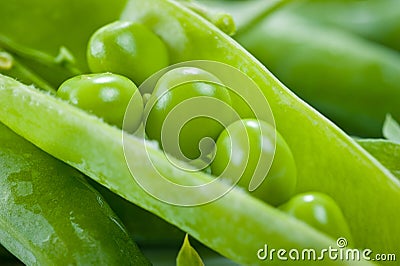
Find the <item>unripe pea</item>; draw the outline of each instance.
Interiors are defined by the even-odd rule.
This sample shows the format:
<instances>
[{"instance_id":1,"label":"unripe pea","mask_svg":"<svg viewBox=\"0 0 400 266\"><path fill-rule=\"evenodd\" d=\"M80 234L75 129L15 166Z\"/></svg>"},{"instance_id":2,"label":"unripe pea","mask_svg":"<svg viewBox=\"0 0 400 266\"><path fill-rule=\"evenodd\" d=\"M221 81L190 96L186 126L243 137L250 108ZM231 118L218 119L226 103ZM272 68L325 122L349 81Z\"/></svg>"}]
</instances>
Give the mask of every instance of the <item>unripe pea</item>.
<instances>
[{"instance_id":1,"label":"unripe pea","mask_svg":"<svg viewBox=\"0 0 400 266\"><path fill-rule=\"evenodd\" d=\"M101 118L106 122L117 127L122 128L125 114L128 104L131 100L129 111L130 111L129 120L124 127L125 131L133 132L138 128L141 122L143 113L143 101L139 91L135 84L129 79L123 76L110 73L103 73L99 74L91 74L76 76L65 81L59 88L57 92L57 96L82 109L87 111Z\"/></svg>"},{"instance_id":2,"label":"unripe pea","mask_svg":"<svg viewBox=\"0 0 400 266\"><path fill-rule=\"evenodd\" d=\"M252 179L256 176L264 178L263 182L252 192L250 193L268 203L276 206L288 200L294 193L296 185L297 176L296 167L293 156L289 147L283 138L269 123L255 119L239 120L230 125L222 132L217 141L215 158L211 164L211 168L213 175L221 177L233 182L240 178L237 184L247 190Z\"/></svg>"},{"instance_id":3,"label":"unripe pea","mask_svg":"<svg viewBox=\"0 0 400 266\"><path fill-rule=\"evenodd\" d=\"M340 208L337 204L334 199L325 194L318 192L309 192L296 195L283 205L279 207L281 210L323 232L335 239L344 238L350 243L352 243L352 238L348 224Z\"/></svg>"},{"instance_id":4,"label":"unripe pea","mask_svg":"<svg viewBox=\"0 0 400 266\"><path fill-rule=\"evenodd\" d=\"M92 35L88 44L87 53L87 59L89 67L92 72L111 72L123 75L133 80L136 84L140 84L154 73L168 66L169 64L168 52L166 46L158 36L145 26L141 24L127 21L117 21L104 26L98 30Z\"/></svg>"},{"instance_id":5,"label":"unripe pea","mask_svg":"<svg viewBox=\"0 0 400 266\"><path fill-rule=\"evenodd\" d=\"M193 160L212 153L215 141L224 128L224 124L230 123L232 119L232 114L229 110L225 112L220 109L224 107L231 108L231 99L227 88L219 84L219 79L207 71L194 67L181 67L172 70L163 75L158 81L151 97L145 107L145 127L147 135L152 139L159 141L164 151L173 155L177 158L183 160Z\"/></svg>"}]
</instances>

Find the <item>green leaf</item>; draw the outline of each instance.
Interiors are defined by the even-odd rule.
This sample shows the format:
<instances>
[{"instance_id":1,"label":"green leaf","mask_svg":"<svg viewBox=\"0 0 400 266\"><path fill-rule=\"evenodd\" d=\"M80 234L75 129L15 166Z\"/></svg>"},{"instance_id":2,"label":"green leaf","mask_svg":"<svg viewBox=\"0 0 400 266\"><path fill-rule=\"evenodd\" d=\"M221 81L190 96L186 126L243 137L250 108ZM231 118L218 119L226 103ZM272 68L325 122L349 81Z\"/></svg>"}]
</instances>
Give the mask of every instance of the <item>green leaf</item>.
<instances>
[{"instance_id":1,"label":"green leaf","mask_svg":"<svg viewBox=\"0 0 400 266\"><path fill-rule=\"evenodd\" d=\"M361 139L356 141L372 155L383 165L389 170L398 178L400 179L400 143L396 143L388 140L378 139Z\"/></svg>"},{"instance_id":2,"label":"green leaf","mask_svg":"<svg viewBox=\"0 0 400 266\"><path fill-rule=\"evenodd\" d=\"M386 139L396 142L400 143L400 126L396 120L395 121L389 113L386 117L386 119L383 128L383 134Z\"/></svg>"},{"instance_id":3,"label":"green leaf","mask_svg":"<svg viewBox=\"0 0 400 266\"><path fill-rule=\"evenodd\" d=\"M184 266L188 265L195 266L204 266L204 264L201 258L195 249L191 246L188 238L188 234L186 234L183 244L180 250L176 259L177 266Z\"/></svg>"}]
</instances>

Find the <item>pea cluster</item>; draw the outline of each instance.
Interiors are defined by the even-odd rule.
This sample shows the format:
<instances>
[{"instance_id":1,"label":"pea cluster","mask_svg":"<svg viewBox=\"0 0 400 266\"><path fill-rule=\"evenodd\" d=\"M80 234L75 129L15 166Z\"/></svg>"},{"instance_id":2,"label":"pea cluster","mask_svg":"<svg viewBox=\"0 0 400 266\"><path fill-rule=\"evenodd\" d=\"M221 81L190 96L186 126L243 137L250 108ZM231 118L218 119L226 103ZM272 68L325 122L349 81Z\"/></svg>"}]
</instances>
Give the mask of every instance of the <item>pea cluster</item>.
<instances>
[{"instance_id":1,"label":"pea cluster","mask_svg":"<svg viewBox=\"0 0 400 266\"><path fill-rule=\"evenodd\" d=\"M100 28L91 36L87 50L87 61L92 73L73 77L64 82L56 92L59 97L101 118L106 122L132 133L143 127L148 138L159 142L162 149L176 158L189 163L195 160L203 161L214 176L223 178L229 182L238 182L239 186L247 189L259 166L272 161L264 176L265 180L250 194L305 222L333 237L344 236L351 240L350 231L340 209L331 197L325 194L313 192L294 196L296 189L297 175L296 164L290 148L283 137L272 125L249 114L247 110L243 111L243 105L233 105L234 95L226 88L220 85L219 78L205 70L194 67L181 67L167 71L158 81L151 95L143 97L135 84L141 84L154 73L170 65L167 47L159 37L145 26L137 23L122 21L117 21ZM176 116L184 116L187 112L202 113L205 106L216 113L218 108L212 102L218 102L228 106L238 114L239 119L229 112L224 113L217 121L211 117L199 116L185 122L177 134L168 134L169 130L165 123L168 119L173 122L169 115L174 111ZM179 104L196 98L211 99L211 102L194 103L179 111ZM124 118L127 108L129 112L129 124L124 123Z\"/></svg>"}]
</instances>

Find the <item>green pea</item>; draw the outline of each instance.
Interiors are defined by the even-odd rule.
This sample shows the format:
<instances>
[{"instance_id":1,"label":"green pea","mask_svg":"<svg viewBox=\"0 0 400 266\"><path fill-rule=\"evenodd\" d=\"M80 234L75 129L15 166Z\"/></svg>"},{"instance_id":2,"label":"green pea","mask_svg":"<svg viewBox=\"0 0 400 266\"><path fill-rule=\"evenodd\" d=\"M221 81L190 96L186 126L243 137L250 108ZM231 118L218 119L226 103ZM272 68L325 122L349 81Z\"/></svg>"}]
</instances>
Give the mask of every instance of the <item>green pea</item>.
<instances>
[{"instance_id":1,"label":"green pea","mask_svg":"<svg viewBox=\"0 0 400 266\"><path fill-rule=\"evenodd\" d=\"M157 83L153 93L145 109L145 126L146 132L150 138L159 141L164 150L169 153L182 160L191 160L206 156L212 152L217 137L224 128L223 124L230 122L232 118L232 114L229 109L231 106L231 100L228 89L222 86L217 84L219 81L215 76L204 70L192 67L180 67L172 70L163 75ZM228 108L224 113L223 108Z\"/></svg>"},{"instance_id":2,"label":"green pea","mask_svg":"<svg viewBox=\"0 0 400 266\"><path fill-rule=\"evenodd\" d=\"M87 50L87 59L89 67L92 72L111 72L120 74L128 77L133 80L136 84L140 84L146 79L154 73L168 66L169 65L168 52L166 47L162 40L149 29L141 24L124 21L116 21L101 28L92 35L89 42Z\"/></svg>"},{"instance_id":3,"label":"green pea","mask_svg":"<svg viewBox=\"0 0 400 266\"><path fill-rule=\"evenodd\" d=\"M336 239L343 237L350 243L352 242L351 234L345 218L340 208L332 198L325 194L317 192L309 192L307 193L299 194L290 199L288 202L279 207L281 210L298 219L303 221L308 224L317 229Z\"/></svg>"},{"instance_id":4,"label":"green pea","mask_svg":"<svg viewBox=\"0 0 400 266\"><path fill-rule=\"evenodd\" d=\"M110 73L103 73L101 74L92 74L76 76L64 82L57 91L58 96L83 109L100 117L110 124L122 128L124 117L129 102L131 99L129 123L123 128L130 132L134 132L139 126L141 122L143 111L143 100L135 84L127 78L122 76Z\"/></svg>"},{"instance_id":5,"label":"green pea","mask_svg":"<svg viewBox=\"0 0 400 266\"><path fill-rule=\"evenodd\" d=\"M237 121L226 128L218 138L216 145L217 149L211 168L213 175L218 176L222 174L223 177L233 181L241 174L238 185L248 189L251 180L256 173L265 178L261 185L250 193L272 205L278 205L286 201L293 195L296 185L296 168L293 156L290 149L281 135L268 123L254 119L245 119ZM274 141L276 145L274 154ZM267 171L270 164L271 168Z\"/></svg>"}]
</instances>

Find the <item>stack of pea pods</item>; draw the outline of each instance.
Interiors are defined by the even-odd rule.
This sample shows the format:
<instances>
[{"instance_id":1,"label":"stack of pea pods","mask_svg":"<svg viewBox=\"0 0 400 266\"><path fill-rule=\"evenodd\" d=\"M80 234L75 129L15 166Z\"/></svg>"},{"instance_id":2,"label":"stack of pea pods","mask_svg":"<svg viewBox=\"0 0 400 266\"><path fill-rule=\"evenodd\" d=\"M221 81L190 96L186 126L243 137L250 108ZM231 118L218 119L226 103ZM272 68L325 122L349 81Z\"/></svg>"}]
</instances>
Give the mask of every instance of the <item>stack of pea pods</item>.
<instances>
[{"instance_id":1,"label":"stack of pea pods","mask_svg":"<svg viewBox=\"0 0 400 266\"><path fill-rule=\"evenodd\" d=\"M397 0L325 1L252 0L248 1L132 0L22 0L0 2L0 265L239 265L315 265L395 265L400 258L398 243L400 236L400 125L400 13ZM259 92L246 94L250 103L264 97L270 116L261 118L220 82L224 79L203 66L224 66L248 78ZM187 121L179 135L164 136L163 125L180 104L198 98L212 99L206 103L190 105L190 112L198 113L218 112L213 102L223 103L236 113L221 112L218 123L211 117L197 117ZM252 184L259 165L265 165L267 170L258 184ZM181 188L213 183L209 190L186 190ZM302 250L316 250L316 257L302 257ZM160 174L177 188L161 185ZM200 147L204 138L212 139L214 145ZM344 256L359 251L360 258ZM323 250L336 249L336 257ZM169 144L178 139L179 149ZM245 155L246 159L237 160L238 154ZM271 249L284 251L276 255Z\"/></svg>"}]
</instances>

